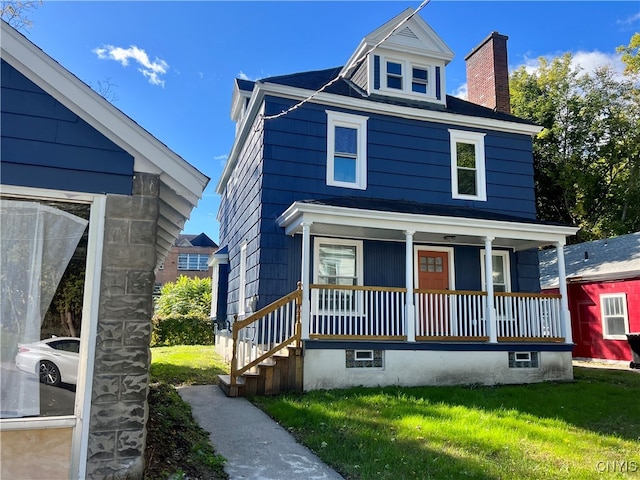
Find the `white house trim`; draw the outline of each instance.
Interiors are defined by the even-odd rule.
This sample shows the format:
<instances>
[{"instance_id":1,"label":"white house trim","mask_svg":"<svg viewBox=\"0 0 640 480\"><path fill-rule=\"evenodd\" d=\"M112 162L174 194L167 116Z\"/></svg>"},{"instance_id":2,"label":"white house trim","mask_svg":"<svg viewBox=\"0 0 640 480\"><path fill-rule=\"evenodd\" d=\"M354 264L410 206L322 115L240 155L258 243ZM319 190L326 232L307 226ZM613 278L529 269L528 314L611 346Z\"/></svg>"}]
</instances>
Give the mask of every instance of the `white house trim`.
<instances>
[{"instance_id":1,"label":"white house trim","mask_svg":"<svg viewBox=\"0 0 640 480\"><path fill-rule=\"evenodd\" d=\"M419 244L414 246L413 264L414 268L414 285L418 285L419 280L418 255L418 251L425 251L444 252L448 254L448 265L449 287L450 290L455 290L456 287L455 282L456 277L455 274L455 268L454 247L449 247Z\"/></svg>"},{"instance_id":2,"label":"white house trim","mask_svg":"<svg viewBox=\"0 0 640 480\"><path fill-rule=\"evenodd\" d=\"M388 240L404 240L404 231L415 231L414 242L435 243L437 237L441 243L445 235L459 237L469 244L481 244L487 235L495 237L494 245L518 250L553 244L557 242L565 242L566 236L575 235L578 228L536 223L516 222L432 215L424 215L329 206L300 202L295 202L277 219L278 225L284 228L287 235L292 235L301 232L302 221L311 221L317 233L321 227L323 236L335 236L348 237L351 229L355 234L366 232L374 232L373 238Z\"/></svg>"}]
</instances>

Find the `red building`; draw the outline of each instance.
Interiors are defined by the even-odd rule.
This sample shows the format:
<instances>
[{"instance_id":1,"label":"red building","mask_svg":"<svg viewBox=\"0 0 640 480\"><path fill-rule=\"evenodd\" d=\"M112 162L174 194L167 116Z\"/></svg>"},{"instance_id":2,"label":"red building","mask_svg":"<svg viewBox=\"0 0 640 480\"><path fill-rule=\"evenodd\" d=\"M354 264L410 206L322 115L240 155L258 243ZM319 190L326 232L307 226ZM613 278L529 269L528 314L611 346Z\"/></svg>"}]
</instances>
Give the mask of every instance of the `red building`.
<instances>
[{"instance_id":1,"label":"red building","mask_svg":"<svg viewBox=\"0 0 640 480\"><path fill-rule=\"evenodd\" d=\"M213 270L209 268L208 263L209 256L218 250L218 245L205 234L202 233L198 235L188 234L180 234L176 240L173 246L162 264L157 268L156 273L154 289L154 294L159 294L162 286L168 282L174 282L182 275L192 278L210 278Z\"/></svg>"},{"instance_id":2,"label":"red building","mask_svg":"<svg viewBox=\"0 0 640 480\"><path fill-rule=\"evenodd\" d=\"M571 314L573 340L575 344L572 357L579 358L627 362L632 360L632 354L625 334L640 332L640 232L612 238L573 245L564 247L565 255L569 309ZM555 250L539 252L541 279L541 286L544 291L558 290L558 274Z\"/></svg>"}]
</instances>

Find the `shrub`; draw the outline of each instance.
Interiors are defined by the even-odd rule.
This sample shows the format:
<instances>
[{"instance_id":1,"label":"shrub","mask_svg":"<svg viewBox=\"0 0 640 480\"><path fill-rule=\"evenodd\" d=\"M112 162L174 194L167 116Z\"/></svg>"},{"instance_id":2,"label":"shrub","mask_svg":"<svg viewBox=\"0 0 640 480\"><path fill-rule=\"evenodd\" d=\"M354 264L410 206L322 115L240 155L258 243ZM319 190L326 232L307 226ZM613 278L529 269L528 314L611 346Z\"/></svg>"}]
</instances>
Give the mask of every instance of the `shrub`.
<instances>
[{"instance_id":1,"label":"shrub","mask_svg":"<svg viewBox=\"0 0 640 480\"><path fill-rule=\"evenodd\" d=\"M167 317L175 315L195 315L203 317L209 315L211 307L211 278L189 278L183 275L174 282L169 282L163 285L160 295L156 303L156 313L162 317Z\"/></svg>"},{"instance_id":2,"label":"shrub","mask_svg":"<svg viewBox=\"0 0 640 480\"><path fill-rule=\"evenodd\" d=\"M164 317L157 315L153 317L153 325L151 346L197 345L209 345L214 344L215 339L213 327L209 318L204 316L185 314L187 315L175 314Z\"/></svg>"}]
</instances>

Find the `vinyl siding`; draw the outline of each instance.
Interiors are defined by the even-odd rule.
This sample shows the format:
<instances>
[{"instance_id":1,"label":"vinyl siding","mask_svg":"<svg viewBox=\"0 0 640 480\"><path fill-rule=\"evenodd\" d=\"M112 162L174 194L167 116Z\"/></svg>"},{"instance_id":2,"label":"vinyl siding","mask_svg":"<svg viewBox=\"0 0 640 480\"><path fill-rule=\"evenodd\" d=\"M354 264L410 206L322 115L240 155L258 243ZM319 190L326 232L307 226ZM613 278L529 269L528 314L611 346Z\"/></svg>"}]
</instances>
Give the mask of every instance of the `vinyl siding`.
<instances>
[{"instance_id":1,"label":"vinyl siding","mask_svg":"<svg viewBox=\"0 0 640 480\"><path fill-rule=\"evenodd\" d=\"M2 184L92 193L111 193L131 195L133 176L134 157L116 145L4 61L1 61L1 142L0 155L2 162Z\"/></svg>"},{"instance_id":2,"label":"vinyl siding","mask_svg":"<svg viewBox=\"0 0 640 480\"><path fill-rule=\"evenodd\" d=\"M460 126L416 121L368 113L368 183L366 191L326 186L326 156L327 110L358 113L309 103L282 117L267 121L262 128L253 128L228 185L232 193L223 195L220 210L220 244L229 246L230 266L229 311L231 315L236 311L240 244L245 239L249 241L247 264L247 296L258 294L258 308L263 307L296 288L301 268L301 236L287 237L276 223L277 218L295 201L345 195L404 200L455 206L466 206L493 212L519 216L526 220L535 218L531 140L528 136L485 131L486 170L488 202L452 200L449 128L466 130ZM401 243L364 240L364 280L366 285L405 286L405 245ZM456 289L481 290L479 247L455 247ZM530 291L535 291L533 283L534 268L526 254L511 254L512 287L516 292L521 282ZM276 114L292 105L290 100L266 96L265 115Z\"/></svg>"}]
</instances>

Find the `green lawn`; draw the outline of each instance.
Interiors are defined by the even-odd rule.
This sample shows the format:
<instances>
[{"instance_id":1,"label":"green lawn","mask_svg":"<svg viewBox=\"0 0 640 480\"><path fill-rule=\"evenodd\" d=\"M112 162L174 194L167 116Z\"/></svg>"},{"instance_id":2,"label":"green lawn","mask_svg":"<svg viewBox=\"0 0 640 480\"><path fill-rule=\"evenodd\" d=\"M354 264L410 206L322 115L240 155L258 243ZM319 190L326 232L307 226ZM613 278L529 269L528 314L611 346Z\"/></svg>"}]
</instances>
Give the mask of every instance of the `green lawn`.
<instances>
[{"instance_id":1,"label":"green lawn","mask_svg":"<svg viewBox=\"0 0 640 480\"><path fill-rule=\"evenodd\" d=\"M640 479L640 374L636 372L577 367L575 371L575 383L550 383L516 386L479 387L358 388L273 397L257 397L252 400L348 479L458 479L462 478L523 480L532 479L608 479L625 478ZM211 346L152 347L151 381L174 385L216 383L218 373L228 373L228 365L215 355ZM176 449L167 444L167 455ZM166 445L168 440L156 442Z\"/></svg>"},{"instance_id":2,"label":"green lawn","mask_svg":"<svg viewBox=\"0 0 640 480\"><path fill-rule=\"evenodd\" d=\"M229 365L225 362L214 351L214 347L209 345L185 345L169 347L155 347L151 348L152 359L150 372L152 381L166 383L177 386L182 385L192 385L217 384L217 374L229 374Z\"/></svg>"},{"instance_id":3,"label":"green lawn","mask_svg":"<svg viewBox=\"0 0 640 480\"><path fill-rule=\"evenodd\" d=\"M310 392L306 394L254 399L257 404L344 476L351 479L451 479L466 478L491 479L565 479L640 478L640 375L636 372L575 368L575 383L549 383L518 386L476 387L359 388L344 390Z\"/></svg>"}]
</instances>

